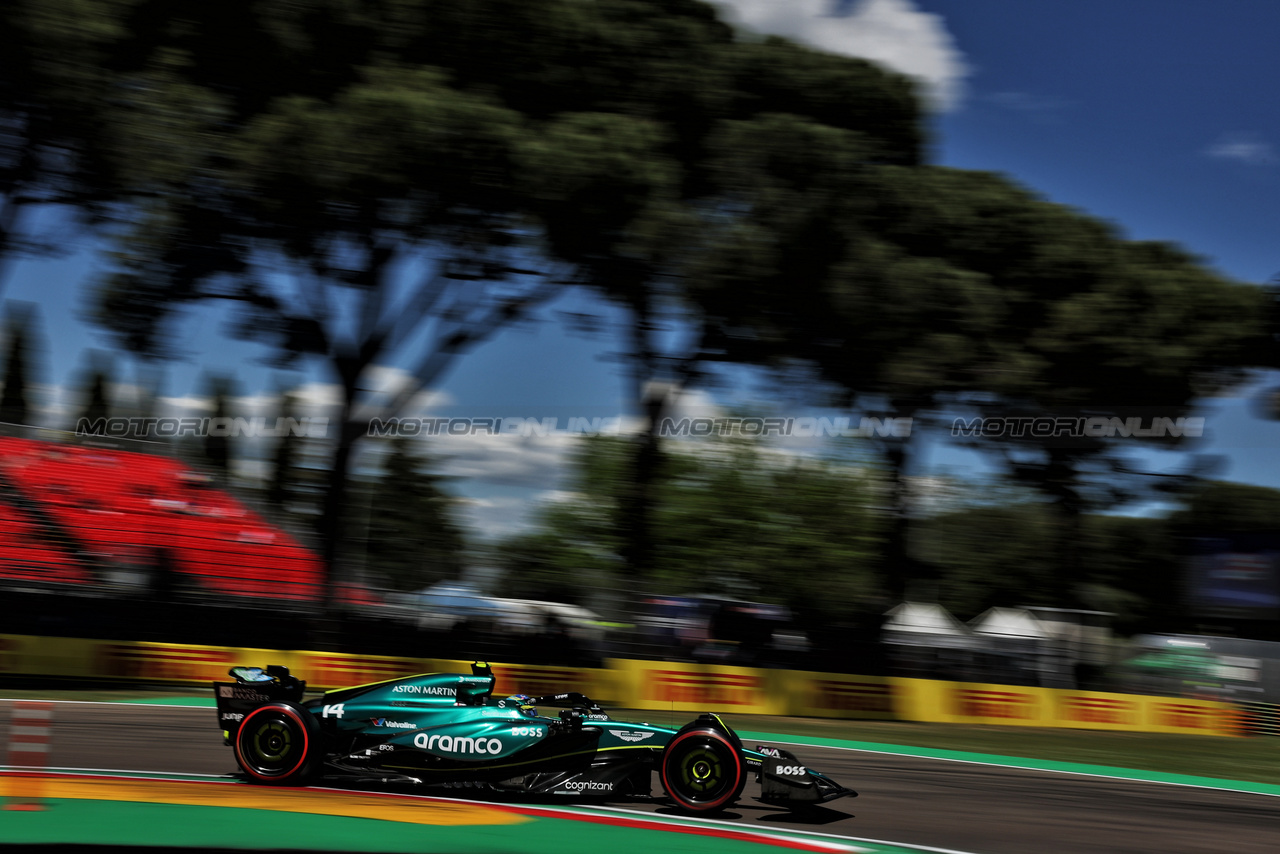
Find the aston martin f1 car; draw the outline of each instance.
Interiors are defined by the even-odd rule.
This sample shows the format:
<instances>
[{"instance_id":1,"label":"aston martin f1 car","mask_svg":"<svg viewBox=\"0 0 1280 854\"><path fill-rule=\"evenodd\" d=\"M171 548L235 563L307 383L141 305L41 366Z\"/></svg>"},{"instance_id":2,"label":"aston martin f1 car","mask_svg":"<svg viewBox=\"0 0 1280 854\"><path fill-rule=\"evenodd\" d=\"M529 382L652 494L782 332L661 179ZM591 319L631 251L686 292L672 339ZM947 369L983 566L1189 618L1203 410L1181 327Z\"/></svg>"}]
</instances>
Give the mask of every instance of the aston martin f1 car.
<instances>
[{"instance_id":1,"label":"aston martin f1 car","mask_svg":"<svg viewBox=\"0 0 1280 854\"><path fill-rule=\"evenodd\" d=\"M764 746L746 750L737 734L715 714L704 714L677 730L641 723L615 721L594 701L579 693L493 698L494 676L487 664L475 663L470 675L431 673L331 691L316 699L304 700L305 684L282 666L231 668L232 682L214 682L219 724L246 780L258 784L303 785L319 777L344 777L353 781L420 784L429 787L614 800L651 797L651 772L657 770L664 792L680 811L705 814L721 810L739 799L750 775L759 785L759 801L795 809L857 794L803 764L786 750ZM559 708L556 718L540 715L538 706Z\"/></svg>"}]
</instances>

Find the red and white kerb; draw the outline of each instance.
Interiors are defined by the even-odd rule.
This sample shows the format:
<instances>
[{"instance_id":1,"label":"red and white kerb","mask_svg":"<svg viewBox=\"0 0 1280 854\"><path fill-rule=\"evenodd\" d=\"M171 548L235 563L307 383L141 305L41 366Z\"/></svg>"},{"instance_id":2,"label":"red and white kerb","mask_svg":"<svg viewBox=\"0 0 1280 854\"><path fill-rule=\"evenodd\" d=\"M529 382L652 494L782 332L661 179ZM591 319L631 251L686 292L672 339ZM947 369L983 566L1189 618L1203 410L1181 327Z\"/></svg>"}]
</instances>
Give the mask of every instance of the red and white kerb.
<instances>
[{"instance_id":1,"label":"red and white kerb","mask_svg":"<svg viewBox=\"0 0 1280 854\"><path fill-rule=\"evenodd\" d=\"M29 701L14 701L10 730L9 765L27 767L46 767L51 741L52 703Z\"/></svg>"},{"instance_id":2,"label":"red and white kerb","mask_svg":"<svg viewBox=\"0 0 1280 854\"><path fill-rule=\"evenodd\" d=\"M51 746L53 705L47 702L35 701L14 701L9 733L8 765L16 769L42 769L46 767ZM11 785L10 798L3 808L13 810L30 809L40 809L37 777L27 780L17 777L10 780Z\"/></svg>"}]
</instances>

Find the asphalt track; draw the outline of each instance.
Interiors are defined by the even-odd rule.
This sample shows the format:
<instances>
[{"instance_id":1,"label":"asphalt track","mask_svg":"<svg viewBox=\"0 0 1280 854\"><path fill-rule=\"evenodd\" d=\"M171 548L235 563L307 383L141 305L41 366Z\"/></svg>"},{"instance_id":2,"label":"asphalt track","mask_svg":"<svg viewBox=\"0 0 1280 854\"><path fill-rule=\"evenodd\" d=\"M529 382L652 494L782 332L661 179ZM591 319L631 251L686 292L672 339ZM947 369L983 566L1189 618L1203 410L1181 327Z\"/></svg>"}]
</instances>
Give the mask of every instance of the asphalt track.
<instances>
[{"instance_id":1,"label":"asphalt track","mask_svg":"<svg viewBox=\"0 0 1280 854\"><path fill-rule=\"evenodd\" d=\"M861 840L876 840L970 854L1199 854L1280 852L1280 797L1135 780L1124 780L806 745L788 747L801 760L860 792L858 799L843 799L802 818L747 798L719 817L742 827L796 830ZM226 776L237 771L230 749L224 746L212 708L153 707L143 705L60 702L55 705L50 767ZM660 801L610 805L626 811L671 814ZM9 703L0 701L0 745L8 742Z\"/></svg>"}]
</instances>

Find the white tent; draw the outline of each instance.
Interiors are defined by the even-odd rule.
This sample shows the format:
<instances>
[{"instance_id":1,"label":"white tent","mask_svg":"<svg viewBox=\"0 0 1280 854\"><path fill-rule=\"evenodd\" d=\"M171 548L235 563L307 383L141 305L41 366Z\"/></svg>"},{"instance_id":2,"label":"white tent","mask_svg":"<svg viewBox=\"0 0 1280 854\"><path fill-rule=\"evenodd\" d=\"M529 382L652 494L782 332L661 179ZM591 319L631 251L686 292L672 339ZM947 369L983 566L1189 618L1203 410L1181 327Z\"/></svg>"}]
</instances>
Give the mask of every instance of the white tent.
<instances>
[{"instance_id":1,"label":"white tent","mask_svg":"<svg viewBox=\"0 0 1280 854\"><path fill-rule=\"evenodd\" d=\"M889 618L883 626L886 630L900 631L927 634L955 634L968 635L968 628L939 604L904 602L885 613Z\"/></svg>"},{"instance_id":2,"label":"white tent","mask_svg":"<svg viewBox=\"0 0 1280 854\"><path fill-rule=\"evenodd\" d=\"M1062 656L1062 651L1055 642L1055 632L1028 610L1020 608L993 607L969 622L975 635L988 645L988 652L996 658L988 661L987 666L990 670L989 680L1013 684L1035 684L1044 687L1072 688L1074 684L1070 662Z\"/></svg>"},{"instance_id":3,"label":"white tent","mask_svg":"<svg viewBox=\"0 0 1280 854\"><path fill-rule=\"evenodd\" d=\"M972 633L966 626L938 604L911 602L904 602L886 613L888 620L883 624L886 640L896 643L936 646L969 646L972 638Z\"/></svg>"},{"instance_id":4,"label":"white tent","mask_svg":"<svg viewBox=\"0 0 1280 854\"><path fill-rule=\"evenodd\" d=\"M993 607L972 620L969 624L975 634L996 638L1046 640L1052 636L1031 613L1026 610L1000 607Z\"/></svg>"}]
</instances>

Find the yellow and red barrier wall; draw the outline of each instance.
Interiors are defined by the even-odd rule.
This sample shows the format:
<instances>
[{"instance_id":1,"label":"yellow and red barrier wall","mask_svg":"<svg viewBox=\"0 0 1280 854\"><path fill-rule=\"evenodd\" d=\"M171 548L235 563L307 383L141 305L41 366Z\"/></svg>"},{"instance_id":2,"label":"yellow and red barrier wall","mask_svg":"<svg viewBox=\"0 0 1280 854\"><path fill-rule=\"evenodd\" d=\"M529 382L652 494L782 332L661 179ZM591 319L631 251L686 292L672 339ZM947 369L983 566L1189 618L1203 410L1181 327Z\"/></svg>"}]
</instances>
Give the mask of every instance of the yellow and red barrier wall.
<instances>
[{"instance_id":1,"label":"yellow and red barrier wall","mask_svg":"<svg viewBox=\"0 0 1280 854\"><path fill-rule=\"evenodd\" d=\"M878 677L665 662L611 659L599 669L493 663L496 695L577 691L622 708L699 713L705 711L746 714L1070 728L1238 736L1239 711L1232 704L1206 700L887 677ZM468 672L468 661L80 639L0 634L0 675L32 675L202 686L225 678L231 665L283 664L315 689L333 689L433 671Z\"/></svg>"}]
</instances>

